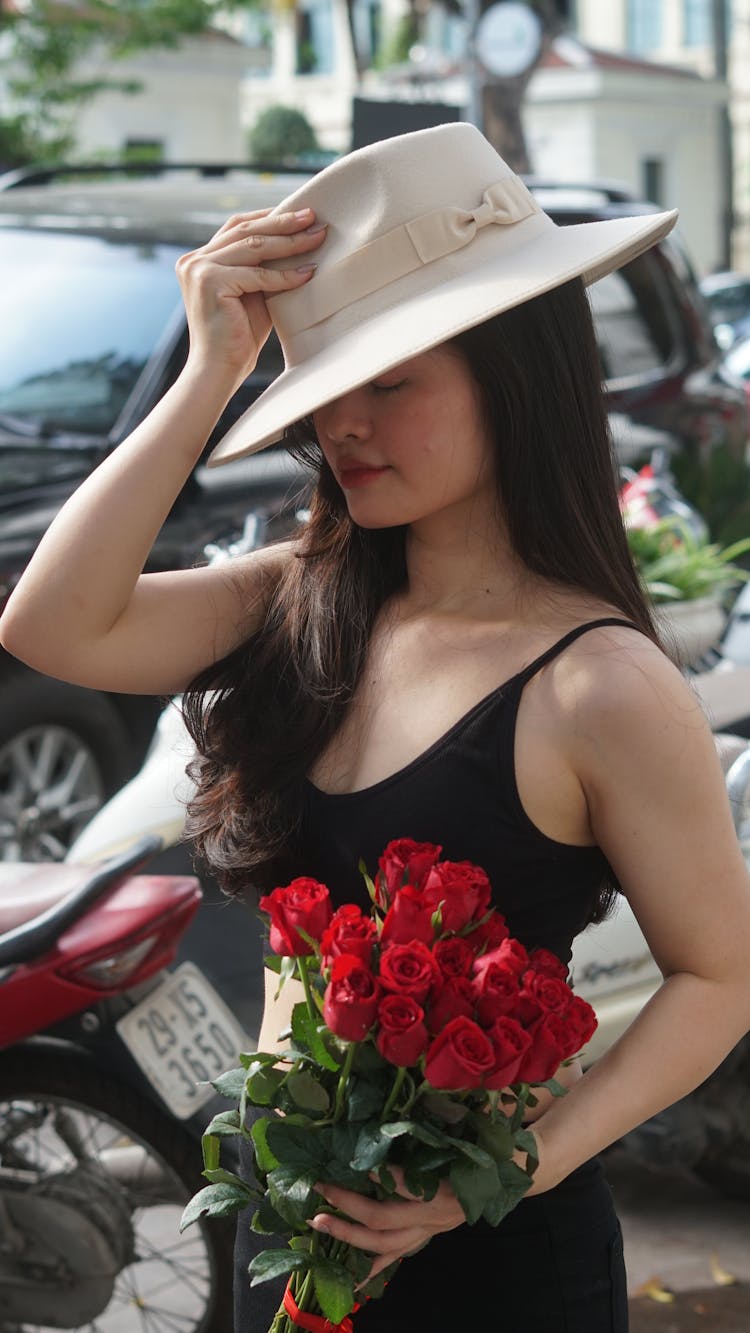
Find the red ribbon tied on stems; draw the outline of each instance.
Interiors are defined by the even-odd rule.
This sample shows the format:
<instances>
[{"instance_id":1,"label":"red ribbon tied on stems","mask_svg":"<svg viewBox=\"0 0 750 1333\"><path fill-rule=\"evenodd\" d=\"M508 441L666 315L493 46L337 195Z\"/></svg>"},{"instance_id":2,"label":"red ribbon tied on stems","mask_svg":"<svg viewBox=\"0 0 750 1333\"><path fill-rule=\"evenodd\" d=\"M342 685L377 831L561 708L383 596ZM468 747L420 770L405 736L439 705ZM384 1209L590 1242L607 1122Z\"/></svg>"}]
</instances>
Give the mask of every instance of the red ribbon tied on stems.
<instances>
[{"instance_id":1,"label":"red ribbon tied on stems","mask_svg":"<svg viewBox=\"0 0 750 1333\"><path fill-rule=\"evenodd\" d=\"M353 1333L353 1323L350 1317L346 1316L341 1323L335 1324L323 1316L300 1311L288 1284L284 1294L283 1303L284 1309L296 1325L309 1333ZM355 1305L354 1310L360 1309L359 1305Z\"/></svg>"}]
</instances>

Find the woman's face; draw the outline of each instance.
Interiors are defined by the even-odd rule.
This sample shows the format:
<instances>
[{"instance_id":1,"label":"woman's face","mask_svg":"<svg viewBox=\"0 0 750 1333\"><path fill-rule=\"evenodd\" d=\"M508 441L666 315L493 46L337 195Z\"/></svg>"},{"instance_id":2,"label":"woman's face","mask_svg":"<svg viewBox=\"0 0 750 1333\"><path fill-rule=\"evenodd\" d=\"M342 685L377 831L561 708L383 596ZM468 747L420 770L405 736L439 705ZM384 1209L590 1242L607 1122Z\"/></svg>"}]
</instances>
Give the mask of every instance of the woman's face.
<instances>
[{"instance_id":1,"label":"woman's face","mask_svg":"<svg viewBox=\"0 0 750 1333\"><path fill-rule=\"evenodd\" d=\"M351 519L365 529L411 524L440 513L467 507L481 497L494 500L495 491L493 447L481 418L479 390L460 351L447 343L404 362L320 409L313 415L316 432L323 453L345 495Z\"/></svg>"}]
</instances>

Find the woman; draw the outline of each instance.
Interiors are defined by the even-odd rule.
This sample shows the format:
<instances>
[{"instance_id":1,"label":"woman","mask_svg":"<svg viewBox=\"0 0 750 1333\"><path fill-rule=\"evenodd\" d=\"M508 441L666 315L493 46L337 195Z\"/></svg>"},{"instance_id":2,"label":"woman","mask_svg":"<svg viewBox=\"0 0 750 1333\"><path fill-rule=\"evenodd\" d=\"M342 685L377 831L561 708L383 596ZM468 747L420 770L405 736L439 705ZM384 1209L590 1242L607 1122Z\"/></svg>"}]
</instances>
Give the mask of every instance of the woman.
<instances>
[{"instance_id":1,"label":"woman","mask_svg":"<svg viewBox=\"0 0 750 1333\"><path fill-rule=\"evenodd\" d=\"M484 865L513 934L569 959L572 937L604 910L615 885L628 896L666 981L623 1039L583 1077L577 1064L560 1071L568 1095L536 1107L534 1129L541 1161L529 1195L498 1229L467 1225L447 1184L432 1201L369 1202L333 1187L325 1195L349 1220L320 1213L317 1225L373 1254L373 1272L409 1254L384 1296L355 1315L357 1330L443 1330L522 1319L537 1333L621 1333L628 1323L619 1229L595 1154L703 1080L750 1026L750 895L709 730L683 679L659 648L627 551L619 516L594 337L583 285L632 258L671 228L674 213L557 229L475 128L454 124L372 146L328 168L277 210L232 218L208 244L178 263L192 338L186 368L154 412L78 491L51 526L3 617L3 643L39 669L94 687L165 694L188 689L187 714L198 743L190 830L231 892L270 887L302 872L328 882L338 903L361 895L357 861L373 864L386 842L401 835L442 844L445 857ZM149 547L228 399L254 364L274 318L288 368L222 441L213 463L262 447L286 433L321 470L308 531L299 539L216 568L140 576ZM237 1330L266 1330L269 1304L246 1284L249 1232L242 1226L238 1245ZM272 978L259 1044L274 1043L294 999L288 987L274 1004Z\"/></svg>"}]
</instances>

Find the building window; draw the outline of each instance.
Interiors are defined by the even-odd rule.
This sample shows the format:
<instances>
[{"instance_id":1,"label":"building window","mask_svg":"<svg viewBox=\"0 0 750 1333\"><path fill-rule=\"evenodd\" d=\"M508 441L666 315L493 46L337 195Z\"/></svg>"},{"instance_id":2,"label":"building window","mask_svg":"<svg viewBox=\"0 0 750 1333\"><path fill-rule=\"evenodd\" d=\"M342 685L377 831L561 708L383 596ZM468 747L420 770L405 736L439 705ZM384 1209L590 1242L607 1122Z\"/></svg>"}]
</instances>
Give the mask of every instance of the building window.
<instances>
[{"instance_id":1,"label":"building window","mask_svg":"<svg viewBox=\"0 0 750 1333\"><path fill-rule=\"evenodd\" d=\"M683 0L683 43L687 46L712 46L714 40L713 29L712 0ZM729 35L732 19L732 5L731 0L725 0L726 30Z\"/></svg>"},{"instance_id":2,"label":"building window","mask_svg":"<svg viewBox=\"0 0 750 1333\"><path fill-rule=\"evenodd\" d=\"M335 44L332 0L302 0L297 6L297 74L329 74L333 72L335 60Z\"/></svg>"},{"instance_id":3,"label":"building window","mask_svg":"<svg viewBox=\"0 0 750 1333\"><path fill-rule=\"evenodd\" d=\"M662 0L627 0L627 46L630 51L640 54L645 54L661 47L663 39L663 7Z\"/></svg>"},{"instance_id":4,"label":"building window","mask_svg":"<svg viewBox=\"0 0 750 1333\"><path fill-rule=\"evenodd\" d=\"M642 160L642 192L644 198L660 206L664 205L664 159L650 158Z\"/></svg>"},{"instance_id":5,"label":"building window","mask_svg":"<svg viewBox=\"0 0 750 1333\"><path fill-rule=\"evenodd\" d=\"M353 7L353 21L358 53L364 64L370 65L374 62L380 49L382 41L382 9L381 0L354 0Z\"/></svg>"}]
</instances>

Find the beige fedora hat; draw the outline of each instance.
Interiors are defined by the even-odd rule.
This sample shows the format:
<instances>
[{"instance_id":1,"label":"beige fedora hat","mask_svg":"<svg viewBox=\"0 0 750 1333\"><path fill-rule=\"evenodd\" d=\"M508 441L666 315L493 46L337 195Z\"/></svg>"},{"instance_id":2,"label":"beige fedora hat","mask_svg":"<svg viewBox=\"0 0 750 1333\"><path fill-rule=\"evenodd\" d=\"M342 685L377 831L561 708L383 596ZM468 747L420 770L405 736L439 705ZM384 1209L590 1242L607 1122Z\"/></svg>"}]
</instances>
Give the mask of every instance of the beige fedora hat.
<instances>
[{"instance_id":1,"label":"beige fedora hat","mask_svg":"<svg viewBox=\"0 0 750 1333\"><path fill-rule=\"evenodd\" d=\"M673 211L565 226L556 225L477 128L467 123L453 123L381 141L337 160L278 205L277 212L312 207L318 221L328 224L328 236L314 256L319 268L305 286L268 299L268 306L284 353L285 369L239 419L209 457L212 467L278 442L287 427L329 402L462 331L580 275L589 284L631 260L669 232L678 215Z\"/></svg>"}]
</instances>

